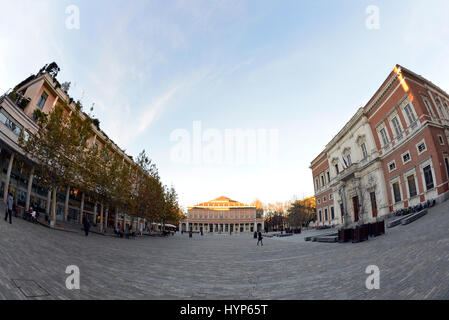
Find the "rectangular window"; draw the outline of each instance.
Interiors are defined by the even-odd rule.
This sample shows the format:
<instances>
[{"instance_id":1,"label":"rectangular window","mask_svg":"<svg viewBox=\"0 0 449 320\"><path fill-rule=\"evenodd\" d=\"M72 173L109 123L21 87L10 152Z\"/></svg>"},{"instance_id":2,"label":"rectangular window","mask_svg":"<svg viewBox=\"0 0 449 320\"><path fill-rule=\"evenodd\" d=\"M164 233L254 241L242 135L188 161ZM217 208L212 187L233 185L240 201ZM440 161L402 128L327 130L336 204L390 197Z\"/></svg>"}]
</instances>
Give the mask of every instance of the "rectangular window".
<instances>
[{"instance_id":1,"label":"rectangular window","mask_svg":"<svg viewBox=\"0 0 449 320\"><path fill-rule=\"evenodd\" d=\"M1 109L0 110L0 122L2 123L15 134L18 136L21 134L23 127L13 120L13 119L3 108Z\"/></svg>"},{"instance_id":2,"label":"rectangular window","mask_svg":"<svg viewBox=\"0 0 449 320\"><path fill-rule=\"evenodd\" d=\"M411 175L407 177L407 179L409 190L409 197L411 198L417 195L416 185L415 183L415 179L414 175Z\"/></svg>"},{"instance_id":3,"label":"rectangular window","mask_svg":"<svg viewBox=\"0 0 449 320\"><path fill-rule=\"evenodd\" d=\"M432 109L428 100L424 98L424 101L427 109L429 113L433 118L434 116Z\"/></svg>"},{"instance_id":4,"label":"rectangular window","mask_svg":"<svg viewBox=\"0 0 449 320\"><path fill-rule=\"evenodd\" d=\"M329 220L328 219L328 212L327 208L324 209L325 215L325 221Z\"/></svg>"},{"instance_id":5,"label":"rectangular window","mask_svg":"<svg viewBox=\"0 0 449 320\"><path fill-rule=\"evenodd\" d=\"M397 138L398 136L398 138L402 136L402 131L398 120L397 117L394 117L391 122L392 122L394 130L395 130L396 136Z\"/></svg>"},{"instance_id":6,"label":"rectangular window","mask_svg":"<svg viewBox=\"0 0 449 320\"><path fill-rule=\"evenodd\" d=\"M317 179L315 180L316 184L316 189L319 189L319 180Z\"/></svg>"},{"instance_id":7,"label":"rectangular window","mask_svg":"<svg viewBox=\"0 0 449 320\"><path fill-rule=\"evenodd\" d=\"M323 197L323 202L326 202L327 200L326 196Z\"/></svg>"},{"instance_id":8,"label":"rectangular window","mask_svg":"<svg viewBox=\"0 0 449 320\"><path fill-rule=\"evenodd\" d=\"M319 211L319 220L321 223L322 219L322 214L320 209Z\"/></svg>"},{"instance_id":9,"label":"rectangular window","mask_svg":"<svg viewBox=\"0 0 449 320\"><path fill-rule=\"evenodd\" d=\"M402 160L403 158L403 163L405 164L411 160L410 153L408 152L404 154L403 153Z\"/></svg>"},{"instance_id":10,"label":"rectangular window","mask_svg":"<svg viewBox=\"0 0 449 320\"><path fill-rule=\"evenodd\" d=\"M324 178L325 177L321 176L321 183L324 187L325 182L324 184Z\"/></svg>"},{"instance_id":11,"label":"rectangular window","mask_svg":"<svg viewBox=\"0 0 449 320\"><path fill-rule=\"evenodd\" d=\"M397 182L395 183L393 183L393 190L395 203L397 203L401 201L401 197L399 183Z\"/></svg>"},{"instance_id":12,"label":"rectangular window","mask_svg":"<svg viewBox=\"0 0 449 320\"><path fill-rule=\"evenodd\" d=\"M442 136L440 135L438 135L438 137L440 145L444 145L444 141Z\"/></svg>"},{"instance_id":13,"label":"rectangular window","mask_svg":"<svg viewBox=\"0 0 449 320\"><path fill-rule=\"evenodd\" d=\"M388 164L389 168L389 170L390 172L396 169L396 166L395 161L393 161Z\"/></svg>"},{"instance_id":14,"label":"rectangular window","mask_svg":"<svg viewBox=\"0 0 449 320\"><path fill-rule=\"evenodd\" d=\"M363 159L366 159L368 157L368 153L367 152L365 143L362 143L361 146L362 153L363 155Z\"/></svg>"},{"instance_id":15,"label":"rectangular window","mask_svg":"<svg viewBox=\"0 0 449 320\"><path fill-rule=\"evenodd\" d=\"M441 116L441 118L445 118L445 114L444 114L441 102L438 97L437 99L436 97L435 101L436 103Z\"/></svg>"},{"instance_id":16,"label":"rectangular window","mask_svg":"<svg viewBox=\"0 0 449 320\"><path fill-rule=\"evenodd\" d=\"M407 104L404 108L405 111L410 124L411 126L416 120L416 119L412 110L410 106L410 104Z\"/></svg>"},{"instance_id":17,"label":"rectangular window","mask_svg":"<svg viewBox=\"0 0 449 320\"><path fill-rule=\"evenodd\" d=\"M331 207L331 219L334 220L335 218L334 207Z\"/></svg>"},{"instance_id":18,"label":"rectangular window","mask_svg":"<svg viewBox=\"0 0 449 320\"><path fill-rule=\"evenodd\" d=\"M331 179L330 181L330 175L329 171L325 174L327 174L328 183L330 183Z\"/></svg>"},{"instance_id":19,"label":"rectangular window","mask_svg":"<svg viewBox=\"0 0 449 320\"><path fill-rule=\"evenodd\" d=\"M39 99L37 104L40 109L44 109L43 108L48 97L48 94L45 92L44 91Z\"/></svg>"},{"instance_id":20,"label":"rectangular window","mask_svg":"<svg viewBox=\"0 0 449 320\"><path fill-rule=\"evenodd\" d=\"M424 152L425 150L426 152L426 146L424 141L420 143L417 146L418 154L420 154Z\"/></svg>"},{"instance_id":21,"label":"rectangular window","mask_svg":"<svg viewBox=\"0 0 449 320\"><path fill-rule=\"evenodd\" d=\"M430 165L428 166L426 166L423 170L426 185L426 189L429 190L433 188L434 188L433 176L432 173Z\"/></svg>"},{"instance_id":22,"label":"rectangular window","mask_svg":"<svg viewBox=\"0 0 449 320\"><path fill-rule=\"evenodd\" d=\"M348 164L348 166L351 166L352 165L351 156L349 153L347 156Z\"/></svg>"},{"instance_id":23,"label":"rectangular window","mask_svg":"<svg viewBox=\"0 0 449 320\"><path fill-rule=\"evenodd\" d=\"M384 146L388 145L389 142L387 133L386 132L385 128L382 128L380 131L381 136L382 140Z\"/></svg>"},{"instance_id":24,"label":"rectangular window","mask_svg":"<svg viewBox=\"0 0 449 320\"><path fill-rule=\"evenodd\" d=\"M338 164L335 165L336 173L339 174L339 169Z\"/></svg>"}]
</instances>

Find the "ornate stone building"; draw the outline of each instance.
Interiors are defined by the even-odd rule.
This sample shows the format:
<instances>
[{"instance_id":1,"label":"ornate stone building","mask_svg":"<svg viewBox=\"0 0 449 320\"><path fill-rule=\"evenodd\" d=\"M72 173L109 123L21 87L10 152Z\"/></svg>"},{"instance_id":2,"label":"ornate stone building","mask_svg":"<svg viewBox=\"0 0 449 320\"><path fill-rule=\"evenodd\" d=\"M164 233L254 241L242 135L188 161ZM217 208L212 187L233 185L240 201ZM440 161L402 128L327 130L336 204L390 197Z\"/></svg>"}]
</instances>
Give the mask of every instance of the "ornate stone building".
<instances>
[{"instance_id":1,"label":"ornate stone building","mask_svg":"<svg viewBox=\"0 0 449 320\"><path fill-rule=\"evenodd\" d=\"M352 118L328 144L320 154L311 164L316 200L318 225L335 225L344 224L349 226L373 221L396 210L434 199L438 202L446 200L449 194L449 95L436 85L406 68L397 65L367 104L358 110Z\"/></svg>"},{"instance_id":2,"label":"ornate stone building","mask_svg":"<svg viewBox=\"0 0 449 320\"><path fill-rule=\"evenodd\" d=\"M179 230L186 231L192 231L196 232L213 233L246 232L263 231L264 227L264 221L262 216L258 217L256 214L256 207L244 204L230 199L226 197L221 197L207 202L198 204L188 208L188 212L187 219L180 222Z\"/></svg>"}]
</instances>

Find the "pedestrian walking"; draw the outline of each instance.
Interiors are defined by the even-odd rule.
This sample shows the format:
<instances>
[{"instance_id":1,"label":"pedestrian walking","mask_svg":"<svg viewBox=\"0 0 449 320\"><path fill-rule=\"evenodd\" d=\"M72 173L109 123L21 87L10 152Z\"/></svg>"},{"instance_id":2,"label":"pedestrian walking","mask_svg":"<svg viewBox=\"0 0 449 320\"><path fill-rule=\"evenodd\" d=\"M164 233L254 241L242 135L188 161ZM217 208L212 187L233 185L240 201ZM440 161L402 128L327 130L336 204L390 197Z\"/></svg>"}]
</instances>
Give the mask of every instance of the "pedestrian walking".
<instances>
[{"instance_id":1,"label":"pedestrian walking","mask_svg":"<svg viewBox=\"0 0 449 320\"><path fill-rule=\"evenodd\" d=\"M263 242L262 241L263 237L261 232L259 230L258 235L258 240L257 244L258 246L260 241L261 245L262 246L263 246Z\"/></svg>"},{"instance_id":2,"label":"pedestrian walking","mask_svg":"<svg viewBox=\"0 0 449 320\"><path fill-rule=\"evenodd\" d=\"M8 195L6 206L7 205L5 213L5 220L6 222L9 215L9 223L12 224L12 220L13 202L13 198L11 194Z\"/></svg>"},{"instance_id":3,"label":"pedestrian walking","mask_svg":"<svg viewBox=\"0 0 449 320\"><path fill-rule=\"evenodd\" d=\"M88 218L86 217L83 218L83 223L85 234L85 236L88 236L89 231L90 227L90 223Z\"/></svg>"}]
</instances>

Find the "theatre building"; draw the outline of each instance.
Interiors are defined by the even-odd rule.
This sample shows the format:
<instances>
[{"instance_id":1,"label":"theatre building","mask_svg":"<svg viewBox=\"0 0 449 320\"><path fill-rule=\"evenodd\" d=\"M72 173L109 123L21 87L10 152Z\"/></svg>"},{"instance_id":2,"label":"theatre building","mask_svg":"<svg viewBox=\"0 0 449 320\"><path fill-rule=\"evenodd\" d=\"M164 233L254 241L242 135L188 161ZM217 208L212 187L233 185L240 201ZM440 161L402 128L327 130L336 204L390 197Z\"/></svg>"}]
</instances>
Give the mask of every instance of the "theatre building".
<instances>
[{"instance_id":1,"label":"theatre building","mask_svg":"<svg viewBox=\"0 0 449 320\"><path fill-rule=\"evenodd\" d=\"M256 216L256 207L241 203L226 197L219 197L219 198L203 203L188 208L187 219L180 222L180 230L185 231L191 231L198 232L211 233L246 232L263 231L264 225L263 216Z\"/></svg>"},{"instance_id":2,"label":"theatre building","mask_svg":"<svg viewBox=\"0 0 449 320\"><path fill-rule=\"evenodd\" d=\"M334 225L343 224L350 227L355 225L374 221L399 209L419 204L428 200L445 201L449 195L449 95L436 85L419 75L403 67L396 65L385 81L365 106L359 109L351 119L329 143L311 164L317 207L317 225Z\"/></svg>"}]
</instances>

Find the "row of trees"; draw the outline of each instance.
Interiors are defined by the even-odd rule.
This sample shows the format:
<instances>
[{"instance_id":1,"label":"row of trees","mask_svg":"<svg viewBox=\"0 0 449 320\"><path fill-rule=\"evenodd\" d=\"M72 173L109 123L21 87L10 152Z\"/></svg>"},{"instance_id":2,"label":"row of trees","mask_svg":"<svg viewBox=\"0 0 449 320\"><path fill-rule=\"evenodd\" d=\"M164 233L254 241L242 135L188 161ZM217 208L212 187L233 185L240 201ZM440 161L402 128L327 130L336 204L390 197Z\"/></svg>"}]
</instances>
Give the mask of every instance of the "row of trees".
<instances>
[{"instance_id":1,"label":"row of trees","mask_svg":"<svg viewBox=\"0 0 449 320\"><path fill-rule=\"evenodd\" d=\"M162 184L156 167L143 150L139 155L136 162L126 160L124 156L112 148L112 142L103 146L98 145L92 129L93 123L92 118L81 111L81 106L78 102L75 112L66 104L58 105L48 114L36 110L34 116L37 120L39 130L35 132L24 132L19 139L19 143L27 155L34 163L32 171L36 171L37 182L52 191L51 221L54 225L56 218L56 193L58 189L70 187L75 188L87 195L96 203L100 204L100 216L102 221L104 209L113 207L134 217L146 218L150 221L177 223L180 218L180 211L176 192L173 187L169 188ZM104 225L101 220L100 229Z\"/></svg>"},{"instance_id":2,"label":"row of trees","mask_svg":"<svg viewBox=\"0 0 449 320\"><path fill-rule=\"evenodd\" d=\"M285 230L286 228L295 229L308 226L310 222L314 221L316 217L315 214L316 210L315 197L310 197L300 200L296 199L291 201L279 202L272 204L263 205L260 200L256 200L251 204L256 206L256 212L265 212L265 218L264 222L266 230L274 231Z\"/></svg>"}]
</instances>

